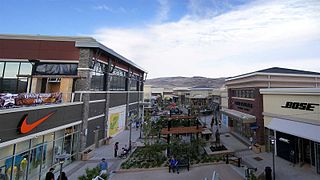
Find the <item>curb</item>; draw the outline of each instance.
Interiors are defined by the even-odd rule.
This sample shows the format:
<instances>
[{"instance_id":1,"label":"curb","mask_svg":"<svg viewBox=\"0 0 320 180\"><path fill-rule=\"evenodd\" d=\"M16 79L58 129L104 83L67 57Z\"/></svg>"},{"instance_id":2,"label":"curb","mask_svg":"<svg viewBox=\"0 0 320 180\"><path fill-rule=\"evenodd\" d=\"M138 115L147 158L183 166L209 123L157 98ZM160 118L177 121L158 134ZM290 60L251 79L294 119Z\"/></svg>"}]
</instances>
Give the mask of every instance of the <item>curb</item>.
<instances>
[{"instance_id":1,"label":"curb","mask_svg":"<svg viewBox=\"0 0 320 180\"><path fill-rule=\"evenodd\" d=\"M122 173L139 172L147 171L160 170L166 170L169 168L167 167L157 167L155 168L138 168L124 169L120 169L113 172L116 173ZM223 161L219 162L214 162L202 163L191 165L190 164L190 168L200 167L203 166L214 165L225 164L225 162Z\"/></svg>"}]
</instances>

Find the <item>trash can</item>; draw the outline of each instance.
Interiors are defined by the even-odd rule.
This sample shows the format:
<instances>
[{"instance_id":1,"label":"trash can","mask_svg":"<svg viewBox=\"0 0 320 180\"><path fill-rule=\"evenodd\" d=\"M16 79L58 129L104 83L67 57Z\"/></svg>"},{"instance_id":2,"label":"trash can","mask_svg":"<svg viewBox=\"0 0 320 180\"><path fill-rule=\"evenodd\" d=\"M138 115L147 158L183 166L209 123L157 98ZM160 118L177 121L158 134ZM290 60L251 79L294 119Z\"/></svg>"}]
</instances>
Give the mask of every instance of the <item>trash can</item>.
<instances>
[{"instance_id":1,"label":"trash can","mask_svg":"<svg viewBox=\"0 0 320 180\"><path fill-rule=\"evenodd\" d=\"M272 171L271 167L267 166L266 168L265 166L265 180L272 180Z\"/></svg>"}]
</instances>

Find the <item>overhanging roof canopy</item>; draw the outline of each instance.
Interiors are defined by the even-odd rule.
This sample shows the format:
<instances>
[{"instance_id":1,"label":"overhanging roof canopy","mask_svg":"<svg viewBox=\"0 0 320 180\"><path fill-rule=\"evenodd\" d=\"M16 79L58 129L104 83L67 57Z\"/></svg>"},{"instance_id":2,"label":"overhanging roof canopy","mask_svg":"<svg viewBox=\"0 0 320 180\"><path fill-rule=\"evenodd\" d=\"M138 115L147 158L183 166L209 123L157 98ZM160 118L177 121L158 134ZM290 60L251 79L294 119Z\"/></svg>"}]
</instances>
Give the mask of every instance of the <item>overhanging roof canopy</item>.
<instances>
[{"instance_id":1,"label":"overhanging roof canopy","mask_svg":"<svg viewBox=\"0 0 320 180\"><path fill-rule=\"evenodd\" d=\"M241 112L231 109L223 109L220 111L228 116L234 117L235 118L239 120L243 123L252 123L256 122L256 117L252 115Z\"/></svg>"},{"instance_id":2,"label":"overhanging roof canopy","mask_svg":"<svg viewBox=\"0 0 320 180\"><path fill-rule=\"evenodd\" d=\"M302 122L295 121L284 119L276 118L272 118L271 122L266 126L267 128L278 131L282 132L296 136L311 140L313 141L320 142L320 126L318 125L311 124Z\"/></svg>"}]
</instances>

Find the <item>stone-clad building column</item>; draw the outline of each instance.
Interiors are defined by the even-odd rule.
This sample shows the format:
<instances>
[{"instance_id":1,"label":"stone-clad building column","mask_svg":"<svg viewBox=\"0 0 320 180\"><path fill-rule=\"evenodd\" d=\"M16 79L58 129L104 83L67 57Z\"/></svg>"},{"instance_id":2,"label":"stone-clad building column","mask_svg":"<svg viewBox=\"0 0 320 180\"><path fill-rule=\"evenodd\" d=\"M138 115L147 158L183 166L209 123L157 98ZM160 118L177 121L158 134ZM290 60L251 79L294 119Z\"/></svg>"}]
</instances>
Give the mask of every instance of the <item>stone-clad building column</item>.
<instances>
[{"instance_id":1,"label":"stone-clad building column","mask_svg":"<svg viewBox=\"0 0 320 180\"><path fill-rule=\"evenodd\" d=\"M129 119L129 111L130 113L129 108L130 101L129 97L130 98L131 78L132 75L131 68L128 69L127 80L127 85L128 89L127 89L126 108L126 113L125 126L127 130L129 123L129 121L128 123Z\"/></svg>"},{"instance_id":2,"label":"stone-clad building column","mask_svg":"<svg viewBox=\"0 0 320 180\"><path fill-rule=\"evenodd\" d=\"M91 81L90 71L91 73L90 65L92 64L92 60L93 54L92 50L87 48L81 48L80 50L80 54L78 68L78 78L76 81L75 86L75 90L78 91L90 91ZM89 93L85 92L83 92L81 97L82 97L81 101L83 102L82 117L81 131L80 146L80 151L82 151L86 148L86 144L88 131L88 124L89 106L89 102L90 98Z\"/></svg>"},{"instance_id":3,"label":"stone-clad building column","mask_svg":"<svg viewBox=\"0 0 320 180\"><path fill-rule=\"evenodd\" d=\"M111 75L113 71L112 65L112 61L109 57L108 61L108 65L106 71L106 81L105 79L106 86L105 90L106 92L105 101L106 99L105 109L105 113L104 130L104 138L107 138L108 130L108 119L109 115L110 99L110 85L112 76Z\"/></svg>"}]
</instances>

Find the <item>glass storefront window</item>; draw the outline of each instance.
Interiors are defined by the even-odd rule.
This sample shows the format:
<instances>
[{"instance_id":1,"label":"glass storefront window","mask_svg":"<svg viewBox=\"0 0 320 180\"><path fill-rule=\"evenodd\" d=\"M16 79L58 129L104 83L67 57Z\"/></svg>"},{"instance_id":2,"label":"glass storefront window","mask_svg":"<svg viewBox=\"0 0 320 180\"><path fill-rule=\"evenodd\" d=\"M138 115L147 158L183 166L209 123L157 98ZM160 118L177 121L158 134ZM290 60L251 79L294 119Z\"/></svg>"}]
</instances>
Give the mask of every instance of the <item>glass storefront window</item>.
<instances>
[{"instance_id":1,"label":"glass storefront window","mask_svg":"<svg viewBox=\"0 0 320 180\"><path fill-rule=\"evenodd\" d=\"M46 148L43 144L43 136L38 136L40 137L34 138L31 141L32 148L30 151L30 162L29 166L28 175L29 179L34 179L39 176L40 170L40 165L41 167L43 149Z\"/></svg>"},{"instance_id":2,"label":"glass storefront window","mask_svg":"<svg viewBox=\"0 0 320 180\"><path fill-rule=\"evenodd\" d=\"M23 93L27 92L28 81L31 79L26 76L30 76L32 72L32 66L30 63L26 62L0 62L0 89L0 93L4 92L13 93Z\"/></svg>"},{"instance_id":3,"label":"glass storefront window","mask_svg":"<svg viewBox=\"0 0 320 180\"><path fill-rule=\"evenodd\" d=\"M32 66L31 63L21 63L19 75L30 75L32 70Z\"/></svg>"},{"instance_id":4,"label":"glass storefront window","mask_svg":"<svg viewBox=\"0 0 320 180\"><path fill-rule=\"evenodd\" d=\"M54 133L52 133L44 136L44 146L43 159L41 169L42 167L42 172L47 172L49 170L53 163L53 153L54 147L53 143L54 137Z\"/></svg>"},{"instance_id":5,"label":"glass storefront window","mask_svg":"<svg viewBox=\"0 0 320 180\"><path fill-rule=\"evenodd\" d=\"M10 175L10 174L9 170L11 169L10 166L11 165L6 162L9 162L5 159L0 159L0 167L2 171L1 173L5 175L6 179L9 179Z\"/></svg>"},{"instance_id":6,"label":"glass storefront window","mask_svg":"<svg viewBox=\"0 0 320 180\"><path fill-rule=\"evenodd\" d=\"M6 175L8 180L10 176L9 170L11 169L10 166L12 163L13 147L13 145L8 145L10 146L2 147L1 146L0 157L0 168L2 169L2 173Z\"/></svg>"},{"instance_id":7,"label":"glass storefront window","mask_svg":"<svg viewBox=\"0 0 320 180\"><path fill-rule=\"evenodd\" d=\"M25 152L20 153L14 156L13 177L13 179L17 180L21 180L25 179L27 172L28 163L29 155L29 151L25 151Z\"/></svg>"},{"instance_id":8,"label":"glass storefront window","mask_svg":"<svg viewBox=\"0 0 320 180\"><path fill-rule=\"evenodd\" d=\"M3 75L4 63L4 62L0 62L0 77L4 76Z\"/></svg>"},{"instance_id":9,"label":"glass storefront window","mask_svg":"<svg viewBox=\"0 0 320 180\"><path fill-rule=\"evenodd\" d=\"M19 67L19 62L6 62L5 70L4 73L4 77L7 78L17 78Z\"/></svg>"},{"instance_id":10,"label":"glass storefront window","mask_svg":"<svg viewBox=\"0 0 320 180\"><path fill-rule=\"evenodd\" d=\"M18 86L17 93L23 93L27 92L28 80L27 78L19 78L18 81Z\"/></svg>"},{"instance_id":11,"label":"glass storefront window","mask_svg":"<svg viewBox=\"0 0 320 180\"><path fill-rule=\"evenodd\" d=\"M72 146L73 129L71 126L69 129L68 127L65 131L64 144L63 148L65 149L62 151L68 154L71 154Z\"/></svg>"},{"instance_id":12,"label":"glass storefront window","mask_svg":"<svg viewBox=\"0 0 320 180\"><path fill-rule=\"evenodd\" d=\"M41 136L12 145L4 147L1 147L0 154L0 168L2 169L2 173L7 175L6 179L10 179L11 172L12 170L12 176L14 180L35 179L45 179L45 173L53 166L58 163L55 159L55 156L61 154L66 153L71 155L71 157L65 161L64 166L70 164L76 157L78 151L79 143L79 126L75 126L52 133ZM13 152L15 148L15 153Z\"/></svg>"},{"instance_id":13,"label":"glass storefront window","mask_svg":"<svg viewBox=\"0 0 320 180\"><path fill-rule=\"evenodd\" d=\"M58 155L63 154L63 146L64 134L64 130L60 130L60 131L55 132L55 136L54 149L54 164L58 163L58 162L55 157Z\"/></svg>"},{"instance_id":14,"label":"glass storefront window","mask_svg":"<svg viewBox=\"0 0 320 180\"><path fill-rule=\"evenodd\" d=\"M10 146L1 147L0 156L0 160L5 158L9 156L12 156L13 154L13 145L8 145ZM1 168L1 163L0 166Z\"/></svg>"},{"instance_id":15,"label":"glass storefront window","mask_svg":"<svg viewBox=\"0 0 320 180\"><path fill-rule=\"evenodd\" d=\"M26 151L30 149L29 144L30 144L30 140L25 140L27 141L23 141L16 144L16 149L15 154Z\"/></svg>"},{"instance_id":16,"label":"glass storefront window","mask_svg":"<svg viewBox=\"0 0 320 180\"><path fill-rule=\"evenodd\" d=\"M49 141L51 142L45 142L43 145L43 155L42 159L41 172L47 172L51 167L53 163L53 141Z\"/></svg>"}]
</instances>

